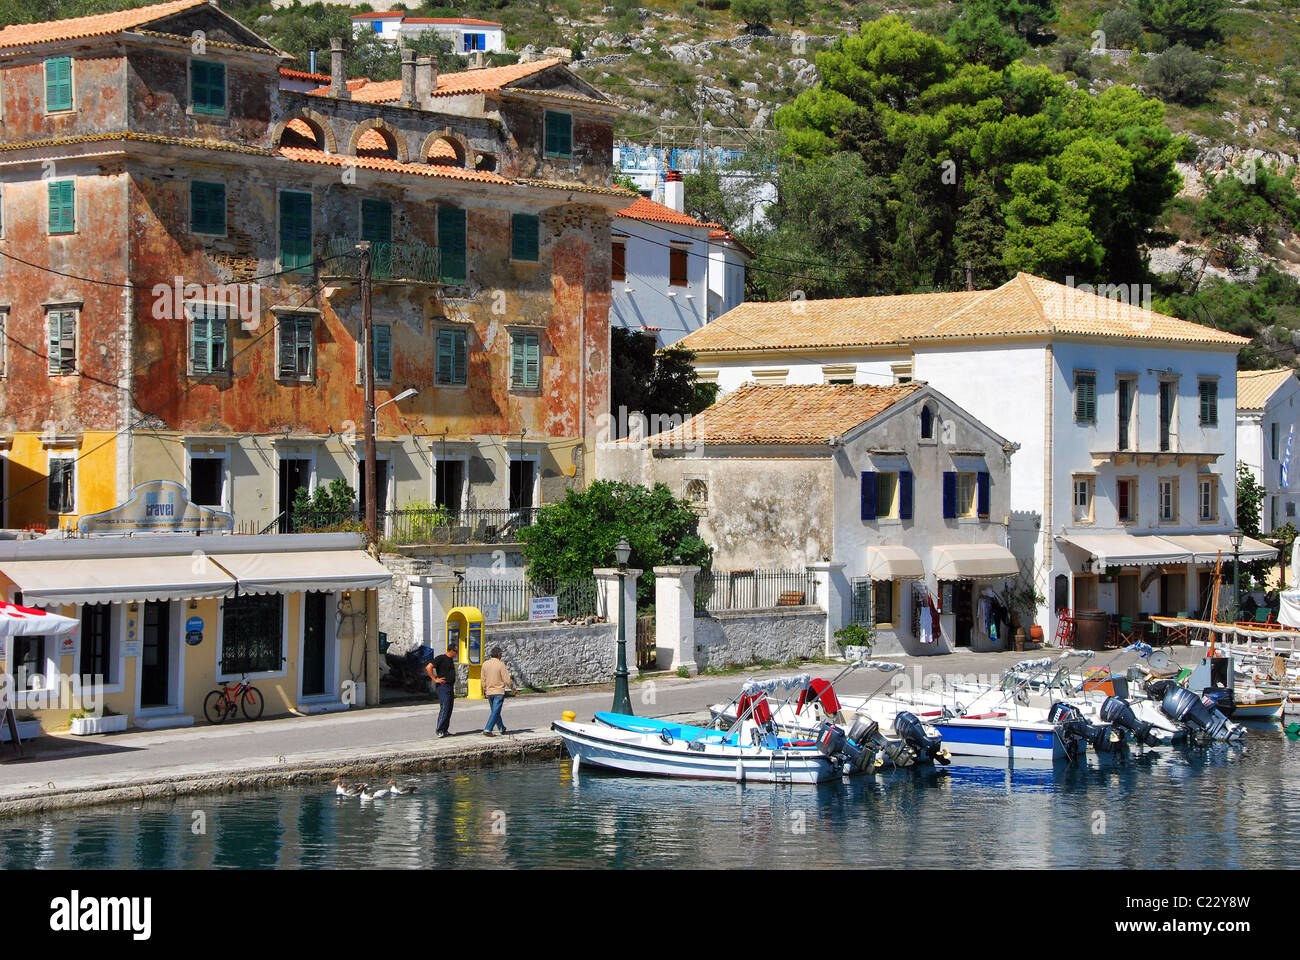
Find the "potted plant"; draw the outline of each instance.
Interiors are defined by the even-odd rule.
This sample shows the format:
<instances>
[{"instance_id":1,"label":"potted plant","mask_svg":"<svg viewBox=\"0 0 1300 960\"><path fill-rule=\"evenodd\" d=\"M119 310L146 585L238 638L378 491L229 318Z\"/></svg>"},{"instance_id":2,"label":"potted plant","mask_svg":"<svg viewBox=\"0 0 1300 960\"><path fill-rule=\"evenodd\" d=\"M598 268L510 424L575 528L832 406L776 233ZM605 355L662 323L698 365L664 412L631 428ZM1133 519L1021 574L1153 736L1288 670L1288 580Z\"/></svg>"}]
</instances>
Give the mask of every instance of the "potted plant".
<instances>
[{"instance_id":1,"label":"potted plant","mask_svg":"<svg viewBox=\"0 0 1300 960\"><path fill-rule=\"evenodd\" d=\"M81 736L125 731L127 717L114 711L110 708L104 707L100 716L89 714L84 711L76 711L71 716L71 734Z\"/></svg>"},{"instance_id":2,"label":"potted plant","mask_svg":"<svg viewBox=\"0 0 1300 960\"><path fill-rule=\"evenodd\" d=\"M842 651L844 657L849 660L857 660L869 656L874 640L873 629L858 623L851 623L835 631L834 635Z\"/></svg>"},{"instance_id":3,"label":"potted plant","mask_svg":"<svg viewBox=\"0 0 1300 960\"><path fill-rule=\"evenodd\" d=\"M1043 640L1043 628L1034 622L1037 610L1046 603L1046 596L1040 591L1035 583L1027 579L1022 575L1006 587L1003 592L1003 600L1011 611L1017 625L1023 629L1029 641L1040 644Z\"/></svg>"}]
</instances>

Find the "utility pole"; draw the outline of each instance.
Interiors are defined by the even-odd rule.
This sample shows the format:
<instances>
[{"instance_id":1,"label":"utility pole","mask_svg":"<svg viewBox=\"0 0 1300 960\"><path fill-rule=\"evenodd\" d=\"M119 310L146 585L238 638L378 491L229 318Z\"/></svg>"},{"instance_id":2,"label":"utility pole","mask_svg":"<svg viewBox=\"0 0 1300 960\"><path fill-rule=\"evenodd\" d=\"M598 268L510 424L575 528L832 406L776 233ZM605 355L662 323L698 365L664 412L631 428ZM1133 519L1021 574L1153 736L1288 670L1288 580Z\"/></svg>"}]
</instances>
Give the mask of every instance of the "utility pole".
<instances>
[{"instance_id":1,"label":"utility pole","mask_svg":"<svg viewBox=\"0 0 1300 960\"><path fill-rule=\"evenodd\" d=\"M356 245L360 253L360 291L362 314L362 337L364 346L363 380L365 409L364 444L365 524L371 552L378 553L377 493L376 488L376 423L373 368L374 340L371 312L371 245L369 241L362 241Z\"/></svg>"}]
</instances>

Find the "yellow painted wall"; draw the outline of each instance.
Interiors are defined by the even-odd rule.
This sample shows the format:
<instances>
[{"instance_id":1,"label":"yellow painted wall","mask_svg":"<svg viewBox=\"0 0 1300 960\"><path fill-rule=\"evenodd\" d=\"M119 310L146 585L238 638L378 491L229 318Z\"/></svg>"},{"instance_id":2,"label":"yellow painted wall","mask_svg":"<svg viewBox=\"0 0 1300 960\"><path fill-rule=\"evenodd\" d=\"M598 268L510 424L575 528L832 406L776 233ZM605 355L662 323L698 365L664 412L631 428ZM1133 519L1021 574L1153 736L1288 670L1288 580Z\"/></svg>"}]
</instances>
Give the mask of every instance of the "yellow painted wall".
<instances>
[{"instance_id":1,"label":"yellow painted wall","mask_svg":"<svg viewBox=\"0 0 1300 960\"><path fill-rule=\"evenodd\" d=\"M47 510L49 449L42 440L42 434L32 432L14 433L7 457L7 523L10 528L23 528L33 524L55 527L74 526L80 516L107 510L118 505L116 482L117 434L107 431L82 433L79 447L58 448L76 454L76 514L51 515Z\"/></svg>"}]
</instances>

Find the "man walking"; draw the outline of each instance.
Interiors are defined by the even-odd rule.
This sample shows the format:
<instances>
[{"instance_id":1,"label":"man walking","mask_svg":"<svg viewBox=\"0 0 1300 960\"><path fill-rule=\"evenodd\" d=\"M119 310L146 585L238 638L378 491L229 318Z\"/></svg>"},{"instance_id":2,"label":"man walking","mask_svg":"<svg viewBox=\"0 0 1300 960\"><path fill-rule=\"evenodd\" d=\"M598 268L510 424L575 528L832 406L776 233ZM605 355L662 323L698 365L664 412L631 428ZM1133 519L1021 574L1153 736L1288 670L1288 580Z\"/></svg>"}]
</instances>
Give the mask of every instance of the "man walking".
<instances>
[{"instance_id":1,"label":"man walking","mask_svg":"<svg viewBox=\"0 0 1300 960\"><path fill-rule=\"evenodd\" d=\"M493 726L499 726L502 735L507 731L501 716L506 686L510 687L513 694L517 696L517 689L503 661L501 648L496 647L491 650L490 658L483 664L481 672L482 683L491 708L484 735L494 736Z\"/></svg>"},{"instance_id":2,"label":"man walking","mask_svg":"<svg viewBox=\"0 0 1300 960\"><path fill-rule=\"evenodd\" d=\"M426 671L434 683L440 706L436 732L437 739L448 735L450 722L453 710L454 692L456 677L456 659L458 652L458 643L449 643L446 653L434 658L426 667Z\"/></svg>"}]
</instances>

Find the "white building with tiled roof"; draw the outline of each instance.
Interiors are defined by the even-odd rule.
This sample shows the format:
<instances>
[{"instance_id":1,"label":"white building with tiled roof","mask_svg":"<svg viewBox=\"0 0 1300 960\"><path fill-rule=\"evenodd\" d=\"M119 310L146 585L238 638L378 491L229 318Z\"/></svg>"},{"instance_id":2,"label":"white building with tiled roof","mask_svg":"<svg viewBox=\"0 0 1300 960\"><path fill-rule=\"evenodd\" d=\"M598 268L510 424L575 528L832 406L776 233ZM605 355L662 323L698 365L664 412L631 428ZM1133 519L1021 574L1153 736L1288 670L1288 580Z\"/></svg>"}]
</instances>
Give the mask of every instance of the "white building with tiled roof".
<instances>
[{"instance_id":1,"label":"white building with tiled roof","mask_svg":"<svg viewBox=\"0 0 1300 960\"><path fill-rule=\"evenodd\" d=\"M1235 526L1236 354L1247 340L1074 287L1022 274L993 290L837 300L744 304L681 341L696 354L701 377L717 380L724 394L747 382L803 384L845 382L880 385L913 378L927 382L998 433L1021 445L1011 468L1011 510L1000 520L1025 575L1045 597L1038 620L1050 640L1057 624L1056 609L1095 610L1132 618L1151 613L1176 613L1203 608L1219 548L1232 555L1226 536ZM1267 556L1267 548L1248 541L1243 557Z\"/></svg>"},{"instance_id":2,"label":"white building with tiled roof","mask_svg":"<svg viewBox=\"0 0 1300 960\"><path fill-rule=\"evenodd\" d=\"M446 38L451 42L454 52L459 54L503 52L506 48L503 23L471 18L441 18L413 17L403 10L355 14L351 16L354 33L370 31L387 41L398 42L432 31Z\"/></svg>"},{"instance_id":3,"label":"white building with tiled roof","mask_svg":"<svg viewBox=\"0 0 1300 960\"><path fill-rule=\"evenodd\" d=\"M1296 520L1296 504L1300 497L1300 439L1295 436L1300 425L1300 382L1293 367L1258 371L1240 371L1237 375L1237 459L1247 465L1267 491L1261 509L1260 530L1269 534L1277 527ZM1283 464L1288 468L1283 482Z\"/></svg>"},{"instance_id":4,"label":"white building with tiled roof","mask_svg":"<svg viewBox=\"0 0 1300 960\"><path fill-rule=\"evenodd\" d=\"M611 325L653 336L658 347L668 347L744 301L745 267L753 254L718 223L704 223L685 213L683 184L679 173L669 172L664 205L642 196L615 216L612 228Z\"/></svg>"}]
</instances>

